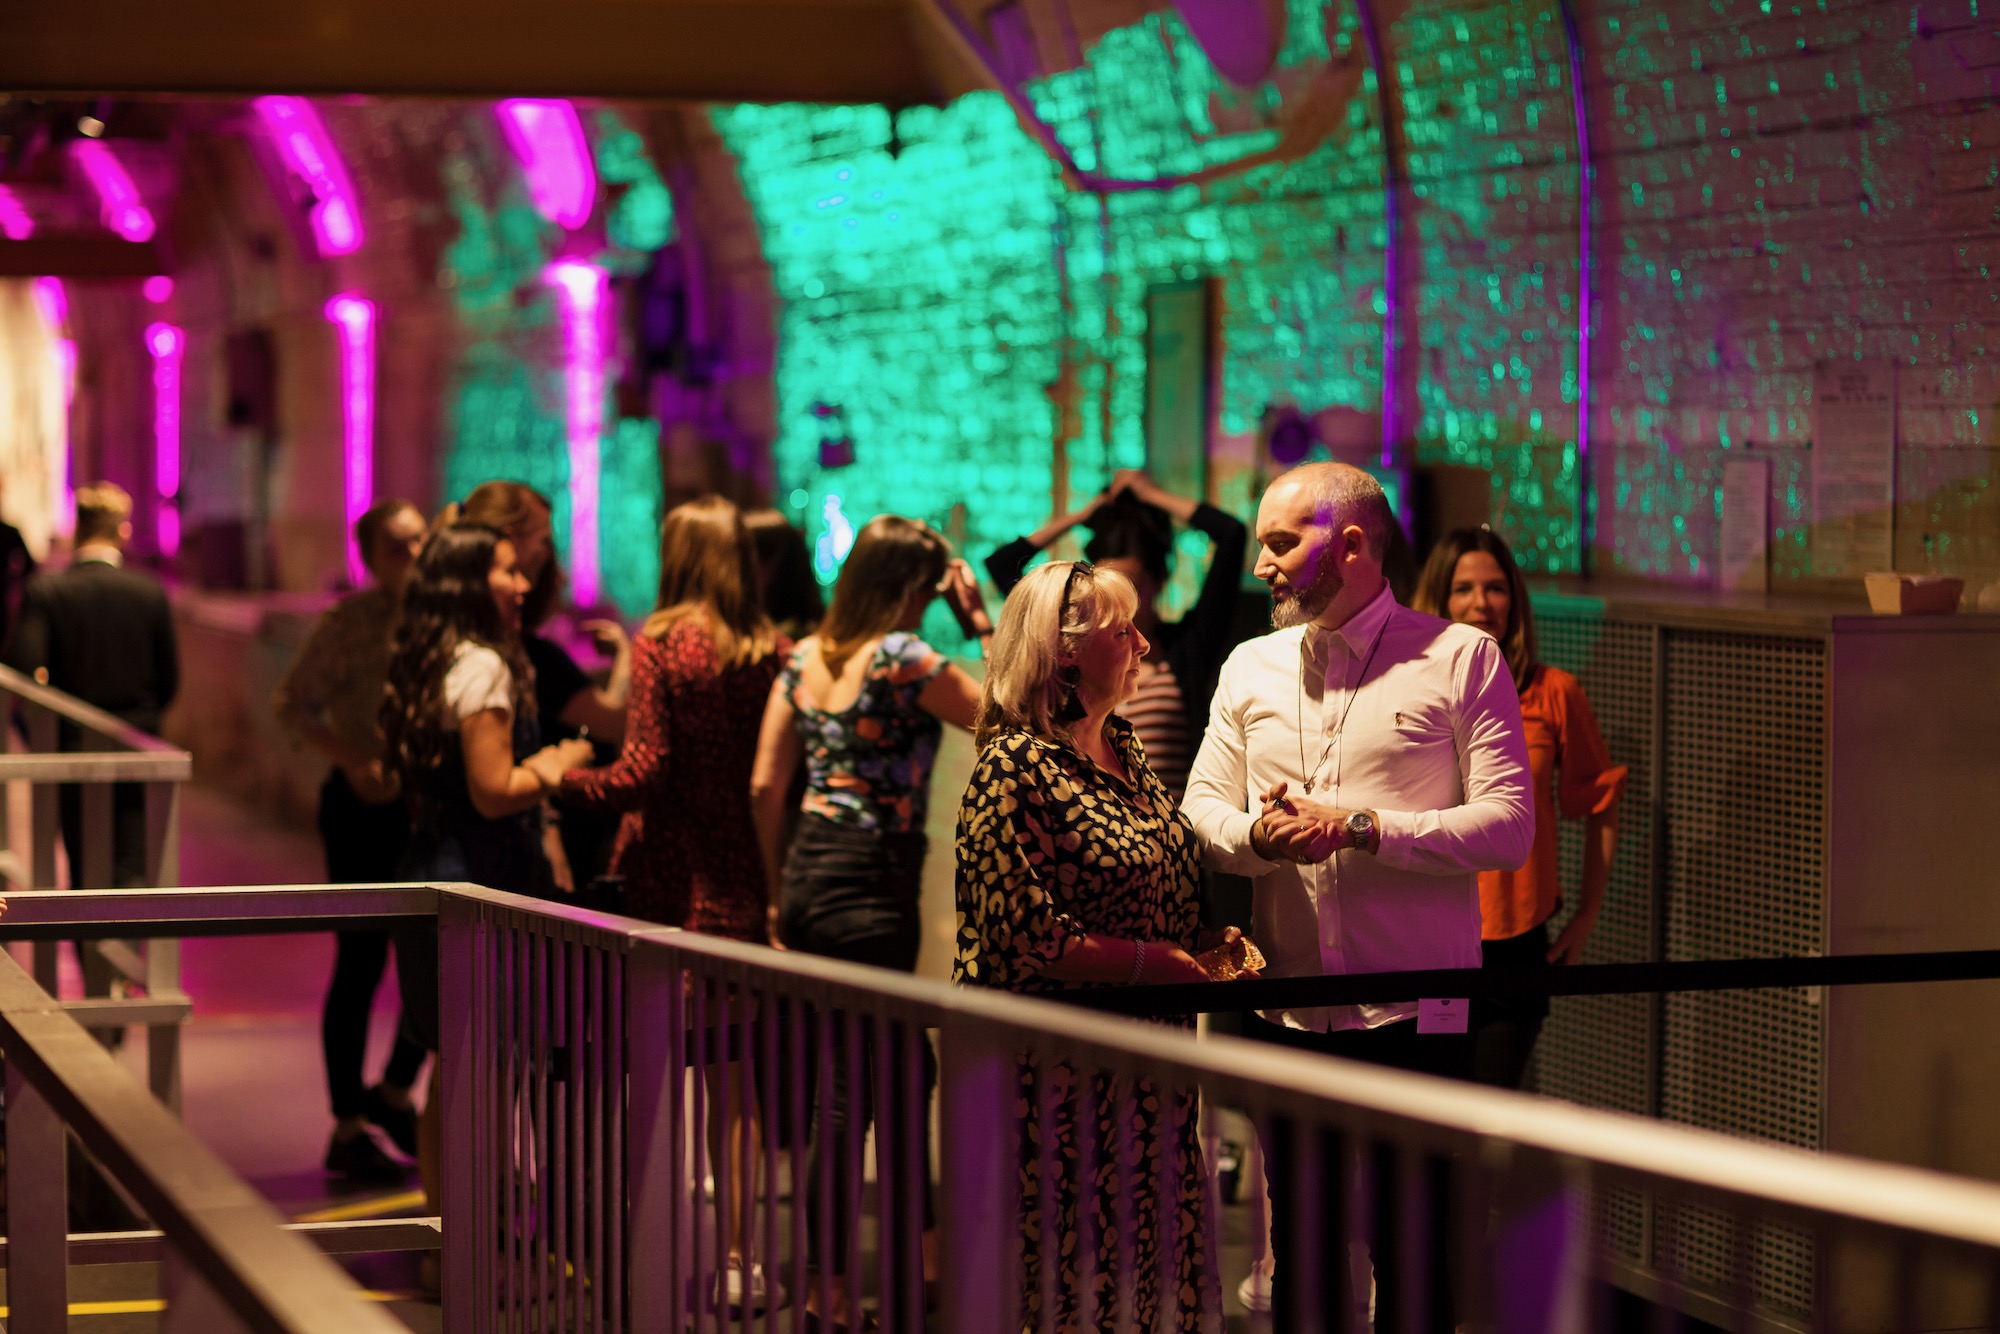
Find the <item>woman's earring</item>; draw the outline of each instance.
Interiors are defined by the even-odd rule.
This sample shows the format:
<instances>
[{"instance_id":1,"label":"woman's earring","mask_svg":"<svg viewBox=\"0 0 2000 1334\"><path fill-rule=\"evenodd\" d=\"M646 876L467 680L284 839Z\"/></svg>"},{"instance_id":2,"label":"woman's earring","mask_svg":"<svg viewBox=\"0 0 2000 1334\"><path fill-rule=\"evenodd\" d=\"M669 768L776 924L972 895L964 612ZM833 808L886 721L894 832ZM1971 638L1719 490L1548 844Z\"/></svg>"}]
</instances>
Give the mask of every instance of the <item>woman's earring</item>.
<instances>
[{"instance_id":1,"label":"woman's earring","mask_svg":"<svg viewBox=\"0 0 2000 1334\"><path fill-rule=\"evenodd\" d=\"M1056 720L1063 723L1072 723L1083 719L1087 712L1080 699L1081 669L1073 663L1060 668L1056 674L1063 687L1063 698L1056 715Z\"/></svg>"}]
</instances>

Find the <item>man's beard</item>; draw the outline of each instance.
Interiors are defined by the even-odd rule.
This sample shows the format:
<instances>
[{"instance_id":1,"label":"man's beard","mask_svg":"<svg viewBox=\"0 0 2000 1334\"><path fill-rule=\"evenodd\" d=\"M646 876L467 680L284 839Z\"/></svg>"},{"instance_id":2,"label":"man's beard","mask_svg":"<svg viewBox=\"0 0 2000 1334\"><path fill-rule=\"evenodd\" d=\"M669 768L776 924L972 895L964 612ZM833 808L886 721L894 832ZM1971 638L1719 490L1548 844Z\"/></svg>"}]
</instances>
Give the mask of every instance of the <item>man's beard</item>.
<instances>
[{"instance_id":1,"label":"man's beard","mask_svg":"<svg viewBox=\"0 0 2000 1334\"><path fill-rule=\"evenodd\" d=\"M1334 548L1330 545L1323 549L1311 581L1302 592L1294 589L1294 595L1281 600L1274 597L1271 620L1274 629L1283 629L1308 623L1317 619L1340 593L1344 583Z\"/></svg>"}]
</instances>

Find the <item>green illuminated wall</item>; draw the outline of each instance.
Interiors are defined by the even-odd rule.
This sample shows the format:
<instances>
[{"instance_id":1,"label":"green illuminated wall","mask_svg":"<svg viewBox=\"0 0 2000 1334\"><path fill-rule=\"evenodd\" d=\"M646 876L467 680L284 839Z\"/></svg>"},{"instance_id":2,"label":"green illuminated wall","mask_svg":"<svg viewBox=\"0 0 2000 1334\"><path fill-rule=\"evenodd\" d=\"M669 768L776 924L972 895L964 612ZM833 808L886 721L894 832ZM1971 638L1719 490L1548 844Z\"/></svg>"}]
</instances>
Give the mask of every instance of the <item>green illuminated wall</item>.
<instances>
[{"instance_id":1,"label":"green illuminated wall","mask_svg":"<svg viewBox=\"0 0 2000 1334\"><path fill-rule=\"evenodd\" d=\"M520 176L501 144L489 110L468 110L440 161L448 204L458 222L458 236L441 260L439 283L451 294L464 340L454 367L442 457L443 495L460 498L482 481L498 478L526 482L552 499L557 547L567 560L570 507L562 346L556 302L540 276L564 240L563 232L533 211ZM662 493L656 423L646 419L612 419L601 443L599 541L604 596L632 617L651 609L658 587L658 536ZM599 109L587 120L602 185L618 191L605 225L605 246L592 257L616 276L644 269L649 252L672 238L674 218L670 197L640 138L610 109Z\"/></svg>"}]
</instances>

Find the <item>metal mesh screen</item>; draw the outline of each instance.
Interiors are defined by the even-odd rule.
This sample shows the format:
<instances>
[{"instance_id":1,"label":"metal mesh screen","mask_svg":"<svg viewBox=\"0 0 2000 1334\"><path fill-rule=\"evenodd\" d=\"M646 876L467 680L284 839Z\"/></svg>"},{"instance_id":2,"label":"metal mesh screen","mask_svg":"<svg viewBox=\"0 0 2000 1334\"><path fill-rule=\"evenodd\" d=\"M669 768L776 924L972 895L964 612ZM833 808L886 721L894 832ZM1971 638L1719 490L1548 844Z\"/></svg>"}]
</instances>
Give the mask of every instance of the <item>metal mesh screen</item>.
<instances>
[{"instance_id":1,"label":"metal mesh screen","mask_svg":"<svg viewBox=\"0 0 2000 1334\"><path fill-rule=\"evenodd\" d=\"M1675 630L1666 639L1665 801L1667 822L1667 958L1681 960L1822 953L1824 946L1824 817L1826 798L1826 654L1822 640ZM1665 1004L1660 1109L1662 1117L1728 1133L1805 1147L1821 1145L1825 1010L1814 992L1795 990L1671 995ZM1736 1243L1732 1230L1708 1215L1688 1213L1660 1232L1676 1254L1656 1254L1654 1261L1705 1287L1725 1283ZM1813 1262L1809 1245L1798 1235L1771 1228L1757 1237L1761 1298L1781 1310L1806 1312L1811 1304Z\"/></svg>"},{"instance_id":2,"label":"metal mesh screen","mask_svg":"<svg viewBox=\"0 0 2000 1334\"><path fill-rule=\"evenodd\" d=\"M1604 905L1586 951L1587 963L1641 962L1656 958L1651 777L1656 698L1655 663L1659 633L1651 627L1574 614L1537 616L1541 659L1578 676L1614 760L1632 770L1620 808L1619 838ZM1654 1000L1650 995L1557 998L1537 1048L1531 1086L1541 1094L1644 1116L1653 1112ZM1640 1194L1620 1191L1607 1198L1600 1214L1605 1242L1617 1255L1636 1262L1645 1258L1645 1204ZM1583 823L1564 820L1560 835L1561 877L1572 904L1582 871Z\"/></svg>"}]
</instances>

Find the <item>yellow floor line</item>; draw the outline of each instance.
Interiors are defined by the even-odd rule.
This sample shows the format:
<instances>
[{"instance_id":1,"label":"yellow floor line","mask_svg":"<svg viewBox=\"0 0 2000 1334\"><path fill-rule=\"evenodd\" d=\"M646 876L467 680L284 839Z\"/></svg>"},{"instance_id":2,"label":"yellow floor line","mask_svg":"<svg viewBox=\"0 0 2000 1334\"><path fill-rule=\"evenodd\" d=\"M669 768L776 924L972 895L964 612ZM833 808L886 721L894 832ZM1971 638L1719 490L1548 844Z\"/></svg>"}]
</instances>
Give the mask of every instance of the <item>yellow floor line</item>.
<instances>
[{"instance_id":1,"label":"yellow floor line","mask_svg":"<svg viewBox=\"0 0 2000 1334\"><path fill-rule=\"evenodd\" d=\"M312 1223L350 1221L372 1217L420 1206L425 1202L421 1189L380 1197L376 1197L298 1214L293 1217L293 1222Z\"/></svg>"},{"instance_id":2,"label":"yellow floor line","mask_svg":"<svg viewBox=\"0 0 2000 1334\"><path fill-rule=\"evenodd\" d=\"M163 1298L73 1302L68 1305L68 1314L75 1316L139 1314L164 1312L169 1305ZM378 1291L366 1289L361 1295L368 1301L383 1303L421 1299L422 1294L413 1290ZM0 1321L9 1318L9 1307L0 1306Z\"/></svg>"}]
</instances>

